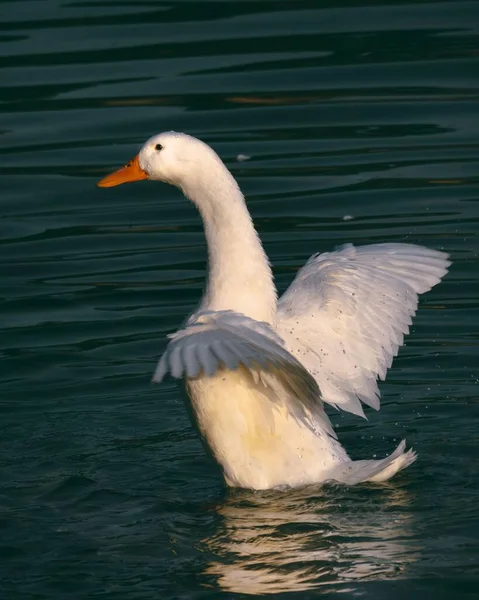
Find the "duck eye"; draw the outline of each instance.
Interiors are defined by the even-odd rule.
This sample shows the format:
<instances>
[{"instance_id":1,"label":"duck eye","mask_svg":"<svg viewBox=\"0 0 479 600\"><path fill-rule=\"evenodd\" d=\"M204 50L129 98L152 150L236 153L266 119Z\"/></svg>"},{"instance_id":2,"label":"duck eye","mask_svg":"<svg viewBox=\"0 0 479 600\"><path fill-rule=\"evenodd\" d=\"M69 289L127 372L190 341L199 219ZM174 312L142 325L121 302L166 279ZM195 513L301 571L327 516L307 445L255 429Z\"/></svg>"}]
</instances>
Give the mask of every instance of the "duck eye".
<instances>
[{"instance_id":1,"label":"duck eye","mask_svg":"<svg viewBox=\"0 0 479 600\"><path fill-rule=\"evenodd\" d=\"M155 150L160 151L164 148L163 147L161 144L157 144L155 147Z\"/></svg>"}]
</instances>

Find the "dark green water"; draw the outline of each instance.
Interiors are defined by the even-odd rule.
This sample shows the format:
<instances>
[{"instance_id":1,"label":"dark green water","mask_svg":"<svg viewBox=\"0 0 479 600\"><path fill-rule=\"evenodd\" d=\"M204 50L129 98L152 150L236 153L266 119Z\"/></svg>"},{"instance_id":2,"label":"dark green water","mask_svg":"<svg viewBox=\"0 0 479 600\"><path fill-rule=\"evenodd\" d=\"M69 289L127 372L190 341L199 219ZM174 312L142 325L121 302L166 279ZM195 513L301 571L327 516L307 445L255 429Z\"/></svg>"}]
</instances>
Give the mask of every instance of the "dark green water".
<instances>
[{"instance_id":1,"label":"dark green water","mask_svg":"<svg viewBox=\"0 0 479 600\"><path fill-rule=\"evenodd\" d=\"M248 594L306 599L341 595L379 600L477 598L479 582L479 275L477 258L479 213L479 3L381 0L157 2L3 0L0 4L1 127L0 268L0 597L8 600L238 598ZM94 184L105 172L129 160L148 136L169 128L192 133L213 145L240 181L282 290L310 254L347 242L409 241L447 250L455 262L446 280L423 299L413 330L382 387L383 407L367 421L333 414L341 440L356 459L388 454L402 436L419 452L419 462L386 485L256 494L225 489L190 426L179 389L171 382L155 388L149 381L168 334L177 328L199 300L205 273L205 245L199 216L174 188L148 182L101 191Z\"/></svg>"}]
</instances>

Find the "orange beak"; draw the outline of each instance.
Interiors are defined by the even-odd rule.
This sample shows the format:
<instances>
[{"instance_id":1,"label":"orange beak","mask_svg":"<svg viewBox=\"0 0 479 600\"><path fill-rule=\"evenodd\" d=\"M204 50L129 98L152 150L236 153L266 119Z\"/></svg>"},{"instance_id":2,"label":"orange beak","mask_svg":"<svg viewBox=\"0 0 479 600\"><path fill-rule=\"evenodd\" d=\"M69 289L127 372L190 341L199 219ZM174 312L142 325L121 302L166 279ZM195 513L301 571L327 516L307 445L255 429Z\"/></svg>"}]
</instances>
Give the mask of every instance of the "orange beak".
<instances>
[{"instance_id":1,"label":"orange beak","mask_svg":"<svg viewBox=\"0 0 479 600\"><path fill-rule=\"evenodd\" d=\"M106 176L97 183L97 187L111 187L125 183L147 179L148 177L147 173L140 168L138 154L133 159L120 169Z\"/></svg>"}]
</instances>

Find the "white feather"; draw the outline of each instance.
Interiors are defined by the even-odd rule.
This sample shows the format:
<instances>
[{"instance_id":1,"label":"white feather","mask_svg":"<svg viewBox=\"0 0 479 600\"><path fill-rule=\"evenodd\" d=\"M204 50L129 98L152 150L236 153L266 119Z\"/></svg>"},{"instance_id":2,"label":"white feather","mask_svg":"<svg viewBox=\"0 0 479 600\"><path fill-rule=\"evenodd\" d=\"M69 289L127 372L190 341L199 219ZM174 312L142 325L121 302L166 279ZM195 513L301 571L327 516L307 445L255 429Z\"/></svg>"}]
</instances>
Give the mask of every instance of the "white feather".
<instances>
[{"instance_id":1,"label":"white feather","mask_svg":"<svg viewBox=\"0 0 479 600\"><path fill-rule=\"evenodd\" d=\"M313 256L299 272L289 288L279 300L276 331L285 341L286 346L316 379L325 402L352 413L364 416L360 401L378 410L380 393L376 381L377 377L383 379L406 334L417 307L417 295L427 291L445 275L450 264L447 254L419 246L403 244L378 244L370 246L356 247L347 244L334 252Z\"/></svg>"}]
</instances>

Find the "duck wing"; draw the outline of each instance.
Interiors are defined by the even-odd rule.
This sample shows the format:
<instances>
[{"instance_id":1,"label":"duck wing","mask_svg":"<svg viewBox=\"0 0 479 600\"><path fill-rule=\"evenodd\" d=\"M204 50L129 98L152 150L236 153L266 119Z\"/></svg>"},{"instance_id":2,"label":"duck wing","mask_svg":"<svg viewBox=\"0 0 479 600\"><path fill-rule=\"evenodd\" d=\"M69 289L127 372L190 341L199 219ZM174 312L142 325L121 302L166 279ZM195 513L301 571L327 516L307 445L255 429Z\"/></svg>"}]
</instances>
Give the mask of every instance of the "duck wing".
<instances>
[{"instance_id":1,"label":"duck wing","mask_svg":"<svg viewBox=\"0 0 479 600\"><path fill-rule=\"evenodd\" d=\"M392 243L355 247L349 243L332 252L314 255L299 272L290 286L279 300L276 331L284 341L286 347L304 366L315 379L321 391L323 401L336 407L364 417L361 402L378 410L380 406L377 378L383 380L409 329L418 304L418 296L434 287L447 272L450 264L447 254L416 245Z\"/></svg>"},{"instance_id":2,"label":"duck wing","mask_svg":"<svg viewBox=\"0 0 479 600\"><path fill-rule=\"evenodd\" d=\"M290 414L296 419L302 422L319 435L325 432L332 436L336 437L328 418L324 412L319 389L316 381L304 367L284 346L284 342L271 328L267 323L256 321L241 314L230 311L203 311L192 316L184 328L170 336L170 340L158 364L153 378L153 382L160 382L168 373L175 378L183 378L212 377L223 369L235 370L242 366L256 385L263 385L273 392L267 395L277 402L286 405Z\"/></svg>"}]
</instances>

